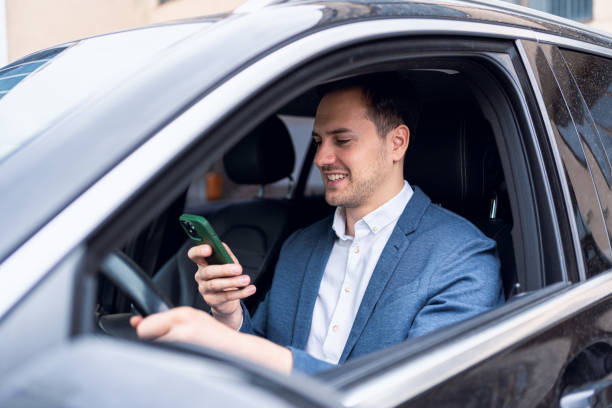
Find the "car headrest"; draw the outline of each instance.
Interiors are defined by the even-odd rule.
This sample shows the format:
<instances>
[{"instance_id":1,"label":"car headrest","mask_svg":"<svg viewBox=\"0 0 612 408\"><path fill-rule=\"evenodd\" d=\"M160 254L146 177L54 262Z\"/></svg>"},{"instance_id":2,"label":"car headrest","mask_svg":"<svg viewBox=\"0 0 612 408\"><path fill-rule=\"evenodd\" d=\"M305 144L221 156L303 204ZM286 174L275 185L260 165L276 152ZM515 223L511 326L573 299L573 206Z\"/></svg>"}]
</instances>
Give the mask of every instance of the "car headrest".
<instances>
[{"instance_id":1,"label":"car headrest","mask_svg":"<svg viewBox=\"0 0 612 408\"><path fill-rule=\"evenodd\" d=\"M272 116L260 124L228 152L224 156L223 161L227 175L236 184L268 184L290 176L293 170L295 162L295 154L290 135L284 123L277 116Z\"/></svg>"},{"instance_id":2,"label":"car headrest","mask_svg":"<svg viewBox=\"0 0 612 408\"><path fill-rule=\"evenodd\" d=\"M467 103L454 100L445 102L438 101L427 104L421 112L421 118L414 138L411 138L404 165L404 176L411 184L418 185L433 201L461 214L466 215L474 211L481 211L483 208L474 208L474 202L486 206L503 179L503 174L492 131L491 126L476 107Z\"/></svg>"}]
</instances>

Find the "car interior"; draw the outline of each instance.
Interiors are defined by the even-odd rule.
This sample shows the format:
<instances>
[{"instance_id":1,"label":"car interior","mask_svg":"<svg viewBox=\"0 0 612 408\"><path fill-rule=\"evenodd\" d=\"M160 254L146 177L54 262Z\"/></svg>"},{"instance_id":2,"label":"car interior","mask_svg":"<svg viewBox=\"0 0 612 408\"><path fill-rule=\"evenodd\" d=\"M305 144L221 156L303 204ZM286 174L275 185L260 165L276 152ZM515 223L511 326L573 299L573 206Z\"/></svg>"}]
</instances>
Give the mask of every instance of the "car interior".
<instances>
[{"instance_id":1,"label":"car interior","mask_svg":"<svg viewBox=\"0 0 612 408\"><path fill-rule=\"evenodd\" d=\"M245 302L248 309L253 313L271 285L275 263L284 240L294 231L332 214L334 210L325 201L321 190L318 194L306 194L309 173L318 171L312 164L315 148L311 141L299 163L289 129L280 117L288 116L314 118L318 99L316 89L309 89L260 123L222 156L222 163L226 177L235 185L240 186L263 186L290 178L295 166L299 166L297 180L288 183L291 190L287 196L279 198L256 194L251 197L232 200L205 201L197 205L186 206L187 191L183 192L162 212L121 249L122 256L130 260L161 291L161 295L173 306L185 305L208 311L208 307L198 292L194 277L196 266L187 256L187 250L193 245L181 229L178 218L184 211L205 216L223 241L230 247L257 288L257 293ZM473 85L458 70L428 68L394 72L417 90L421 108L416 129L412 133L405 161L404 174L409 183L422 189L435 203L468 219L497 243L506 300L510 300L522 291L517 272L512 234L513 220L508 191L492 126L485 116L473 91ZM97 323L102 332L128 338L136 338L128 322L129 315L135 311L131 301L108 275L101 274L98 279ZM298 137L311 139L310 132L302 132Z\"/></svg>"}]
</instances>

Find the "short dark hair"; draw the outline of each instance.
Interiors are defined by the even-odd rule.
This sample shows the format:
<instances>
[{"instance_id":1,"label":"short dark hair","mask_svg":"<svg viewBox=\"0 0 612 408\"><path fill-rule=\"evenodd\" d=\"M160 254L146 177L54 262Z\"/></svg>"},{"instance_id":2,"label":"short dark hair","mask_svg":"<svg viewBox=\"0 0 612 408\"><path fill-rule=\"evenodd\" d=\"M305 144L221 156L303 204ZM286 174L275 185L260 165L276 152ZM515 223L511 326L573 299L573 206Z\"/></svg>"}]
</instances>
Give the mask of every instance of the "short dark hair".
<instances>
[{"instance_id":1,"label":"short dark hair","mask_svg":"<svg viewBox=\"0 0 612 408\"><path fill-rule=\"evenodd\" d=\"M404 123L409 129L412 135L415 133L420 110L420 99L414 87L406 80L393 73L378 73L352 77L321 85L317 90L321 98L327 94L334 92L346 90L353 88L360 88L365 101L368 106L367 113L369 119L375 124L378 133L382 138L391 130Z\"/></svg>"}]
</instances>

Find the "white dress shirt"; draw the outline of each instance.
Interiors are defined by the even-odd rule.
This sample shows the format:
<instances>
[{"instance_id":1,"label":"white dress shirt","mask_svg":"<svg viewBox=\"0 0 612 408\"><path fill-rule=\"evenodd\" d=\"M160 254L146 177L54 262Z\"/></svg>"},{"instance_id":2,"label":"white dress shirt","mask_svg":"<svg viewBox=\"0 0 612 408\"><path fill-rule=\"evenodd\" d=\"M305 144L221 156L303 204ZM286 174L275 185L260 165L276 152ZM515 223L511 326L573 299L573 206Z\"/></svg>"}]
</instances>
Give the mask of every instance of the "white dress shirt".
<instances>
[{"instance_id":1,"label":"white dress shirt","mask_svg":"<svg viewBox=\"0 0 612 408\"><path fill-rule=\"evenodd\" d=\"M357 221L354 229L355 237L346 235L346 220L344 208L338 207L335 213L332 227L337 236L325 269L314 308L311 327L305 351L317 358L334 364L338 363L351 330L354 320L378 259L407 203L413 195L413 190L405 180L404 187L398 194L384 204Z\"/></svg>"}]
</instances>

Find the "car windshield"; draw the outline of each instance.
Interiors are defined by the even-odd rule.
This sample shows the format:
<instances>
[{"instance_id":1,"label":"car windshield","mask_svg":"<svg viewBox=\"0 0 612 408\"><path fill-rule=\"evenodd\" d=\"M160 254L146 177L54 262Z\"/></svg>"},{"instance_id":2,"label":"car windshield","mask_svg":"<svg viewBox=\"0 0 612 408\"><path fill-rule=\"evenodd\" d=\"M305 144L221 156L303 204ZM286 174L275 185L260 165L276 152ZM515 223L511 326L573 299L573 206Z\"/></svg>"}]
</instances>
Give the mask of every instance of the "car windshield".
<instances>
[{"instance_id":1,"label":"car windshield","mask_svg":"<svg viewBox=\"0 0 612 408\"><path fill-rule=\"evenodd\" d=\"M146 29L127 31L105 36L96 37L42 51L31 55L0 69L0 145L0 163L29 141L43 134L45 130L64 118L79 107L103 95L102 90L110 90L131 79L137 71L164 52L172 44L209 25L210 24L192 24L170 25L151 27Z\"/></svg>"}]
</instances>

